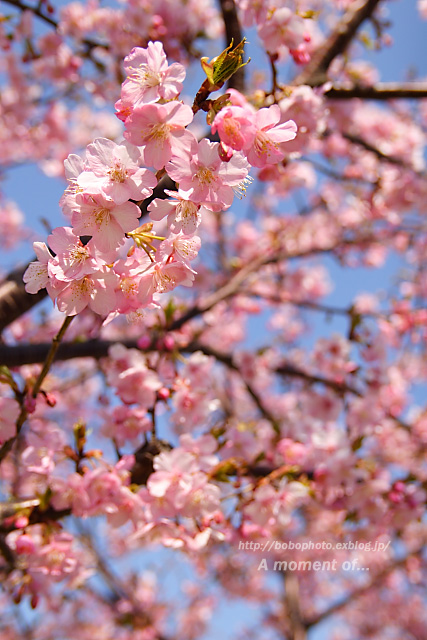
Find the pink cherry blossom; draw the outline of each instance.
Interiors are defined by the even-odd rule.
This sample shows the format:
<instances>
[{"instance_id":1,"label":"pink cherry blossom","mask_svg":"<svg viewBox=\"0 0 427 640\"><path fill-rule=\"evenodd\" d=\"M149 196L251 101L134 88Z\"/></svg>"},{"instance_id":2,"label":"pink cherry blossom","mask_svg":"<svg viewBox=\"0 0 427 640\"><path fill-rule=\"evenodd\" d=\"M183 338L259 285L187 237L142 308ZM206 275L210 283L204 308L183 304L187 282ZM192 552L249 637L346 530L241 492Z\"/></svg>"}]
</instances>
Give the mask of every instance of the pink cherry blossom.
<instances>
[{"instance_id":1,"label":"pink cherry blossom","mask_svg":"<svg viewBox=\"0 0 427 640\"><path fill-rule=\"evenodd\" d=\"M181 231L188 235L195 233L201 221L203 213L207 210L202 206L195 203L191 200L185 198L179 193L166 190L164 191L171 199L162 199L156 198L149 204L148 209L151 220L159 221L166 217L168 226L175 234Z\"/></svg>"},{"instance_id":2,"label":"pink cherry blossom","mask_svg":"<svg viewBox=\"0 0 427 640\"><path fill-rule=\"evenodd\" d=\"M180 63L174 63L169 66L161 42L149 42L146 49L135 47L124 60L124 65L127 76L122 86L122 98L133 103L135 106L144 103L156 102L160 98L170 100L176 97L182 90L182 83L185 78L185 69Z\"/></svg>"},{"instance_id":3,"label":"pink cherry blossom","mask_svg":"<svg viewBox=\"0 0 427 640\"><path fill-rule=\"evenodd\" d=\"M275 53L284 45L289 49L296 50L298 46L304 42L305 25L303 19L297 15L288 7L279 7L272 10L268 15L268 20L264 22L258 31L259 35L263 42L268 53Z\"/></svg>"},{"instance_id":4,"label":"pink cherry blossom","mask_svg":"<svg viewBox=\"0 0 427 640\"><path fill-rule=\"evenodd\" d=\"M147 415L144 409L130 407L123 405L114 408L112 412L105 412L105 421L102 427L102 433L107 437L113 437L119 447L123 446L126 442L130 442L136 444L142 434L150 431L152 424Z\"/></svg>"},{"instance_id":5,"label":"pink cherry blossom","mask_svg":"<svg viewBox=\"0 0 427 640\"><path fill-rule=\"evenodd\" d=\"M254 114L248 110L237 106L224 107L216 116L212 126L212 134L218 131L221 141L233 149L240 150L250 147L255 137L256 131L254 120Z\"/></svg>"},{"instance_id":6,"label":"pink cherry blossom","mask_svg":"<svg viewBox=\"0 0 427 640\"><path fill-rule=\"evenodd\" d=\"M201 247L201 240L198 236L192 235L193 236L186 235L181 232L178 234L169 234L168 238L163 242L162 242L159 254L170 265L172 260L189 265L189 262L196 258Z\"/></svg>"},{"instance_id":7,"label":"pink cherry blossom","mask_svg":"<svg viewBox=\"0 0 427 640\"><path fill-rule=\"evenodd\" d=\"M21 211L15 203L10 201L2 202L0 200L0 246L6 249L11 249L14 245L28 237L28 230L24 225L24 217Z\"/></svg>"},{"instance_id":8,"label":"pink cherry blossom","mask_svg":"<svg viewBox=\"0 0 427 640\"><path fill-rule=\"evenodd\" d=\"M76 209L73 213L72 220L74 232L80 236L87 235L92 236L94 246L109 260L125 239L125 233L137 228L140 211L137 205L131 202L127 202L117 205L112 199L105 196L101 193L96 193L94 188L94 193L79 193L76 197Z\"/></svg>"},{"instance_id":9,"label":"pink cherry blossom","mask_svg":"<svg viewBox=\"0 0 427 640\"><path fill-rule=\"evenodd\" d=\"M178 285L191 287L194 280L195 271L190 268L185 261L168 261L161 258L159 261L155 261L142 275L140 280L138 292L138 297L142 304L147 304L155 293L164 293L172 290Z\"/></svg>"},{"instance_id":10,"label":"pink cherry blossom","mask_svg":"<svg viewBox=\"0 0 427 640\"><path fill-rule=\"evenodd\" d=\"M58 309L69 316L78 314L87 307L93 310L94 312L105 316L114 309L116 305L115 292L117 277L111 270L103 269L104 270L86 275L79 279L64 283L57 295L56 300Z\"/></svg>"},{"instance_id":11,"label":"pink cherry blossom","mask_svg":"<svg viewBox=\"0 0 427 640\"><path fill-rule=\"evenodd\" d=\"M86 148L87 170L78 175L77 182L78 186L84 189L89 189L94 185L98 185L104 195L110 198L117 204L122 204L129 199L142 200L148 197L157 183L155 175L147 169L139 168L138 163L140 153L136 147L125 142L119 145L108 139L98 138Z\"/></svg>"},{"instance_id":12,"label":"pink cherry blossom","mask_svg":"<svg viewBox=\"0 0 427 640\"><path fill-rule=\"evenodd\" d=\"M50 276L54 276L58 279L64 281L71 281L75 279L79 279L101 268L105 263L97 258L94 252L94 247L93 242L89 241L88 245L84 246L80 239L73 231L70 227L57 227L48 238L49 245L56 255L55 259L50 259L48 270Z\"/></svg>"},{"instance_id":13,"label":"pink cherry blossom","mask_svg":"<svg viewBox=\"0 0 427 640\"><path fill-rule=\"evenodd\" d=\"M138 295L139 284L143 275L152 264L150 259L144 251L136 249L133 253L124 260L119 260L114 263L114 271L118 276L118 283L116 287L116 312L129 314L140 310L142 306L153 305L152 297L148 297L143 305Z\"/></svg>"},{"instance_id":14,"label":"pink cherry blossom","mask_svg":"<svg viewBox=\"0 0 427 640\"><path fill-rule=\"evenodd\" d=\"M48 267L49 260L52 260L52 255L45 243L39 242L33 242L33 248L37 256L38 260L30 263L24 274L23 279L25 284L25 288L28 293L36 293L41 289L45 288L49 282Z\"/></svg>"},{"instance_id":15,"label":"pink cherry blossom","mask_svg":"<svg viewBox=\"0 0 427 640\"><path fill-rule=\"evenodd\" d=\"M140 147L143 161L148 166L152 166L157 169L162 169L173 155L190 146L194 140L194 136L184 128L193 120L193 112L189 106L174 101L164 104L144 104L136 107L125 123L126 129L124 134L126 139L133 144Z\"/></svg>"},{"instance_id":16,"label":"pink cherry blossom","mask_svg":"<svg viewBox=\"0 0 427 640\"><path fill-rule=\"evenodd\" d=\"M259 167L264 167L267 163L271 164L275 164L281 161L285 156L284 148L281 144L294 139L296 135L297 128L294 122L290 120L282 124L278 124L280 120L280 109L277 104L269 107L261 109L255 114L255 122L256 134L251 143L245 148L248 160L252 166Z\"/></svg>"},{"instance_id":17,"label":"pink cherry blossom","mask_svg":"<svg viewBox=\"0 0 427 640\"><path fill-rule=\"evenodd\" d=\"M197 464L195 459L192 455L177 448L169 452L160 453L156 458L154 465L155 469L155 473L150 478L148 482L148 489L152 496L159 497L163 497L166 493L171 485L177 485L183 490L184 494L190 490L191 483L190 474L197 471Z\"/></svg>"},{"instance_id":18,"label":"pink cherry blossom","mask_svg":"<svg viewBox=\"0 0 427 640\"><path fill-rule=\"evenodd\" d=\"M218 152L219 143L213 143L204 138L200 143L194 142L191 149L186 149L175 155L166 167L168 174L179 183L180 190L183 196L197 203L202 203L211 210L218 211L231 205L235 194L244 184L249 172L249 164L241 153L235 153L230 161L226 163L221 161Z\"/></svg>"},{"instance_id":19,"label":"pink cherry blossom","mask_svg":"<svg viewBox=\"0 0 427 640\"><path fill-rule=\"evenodd\" d=\"M121 345L116 345L110 349L110 357L114 366L108 369L107 376L110 384L115 388L117 393L124 403L129 404L137 403L141 406L147 409L152 407L155 403L157 390L161 388L162 384L159 379L158 375L147 367L146 360L144 356L135 349L126 349Z\"/></svg>"}]
</instances>

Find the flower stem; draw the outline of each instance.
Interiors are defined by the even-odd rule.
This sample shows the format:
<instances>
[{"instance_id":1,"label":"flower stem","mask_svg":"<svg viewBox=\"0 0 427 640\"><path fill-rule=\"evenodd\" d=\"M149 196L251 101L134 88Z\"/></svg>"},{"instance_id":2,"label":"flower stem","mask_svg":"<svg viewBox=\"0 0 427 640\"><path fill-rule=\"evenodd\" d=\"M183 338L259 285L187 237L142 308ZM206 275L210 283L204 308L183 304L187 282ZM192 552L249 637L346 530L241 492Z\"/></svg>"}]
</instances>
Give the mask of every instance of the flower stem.
<instances>
[{"instance_id":1,"label":"flower stem","mask_svg":"<svg viewBox=\"0 0 427 640\"><path fill-rule=\"evenodd\" d=\"M32 392L32 397L36 398L43 382L49 371L54 359L59 346L63 338L68 327L75 316L67 316L64 321L61 327L56 336L52 339L52 344L45 361L42 369L34 385Z\"/></svg>"}]
</instances>

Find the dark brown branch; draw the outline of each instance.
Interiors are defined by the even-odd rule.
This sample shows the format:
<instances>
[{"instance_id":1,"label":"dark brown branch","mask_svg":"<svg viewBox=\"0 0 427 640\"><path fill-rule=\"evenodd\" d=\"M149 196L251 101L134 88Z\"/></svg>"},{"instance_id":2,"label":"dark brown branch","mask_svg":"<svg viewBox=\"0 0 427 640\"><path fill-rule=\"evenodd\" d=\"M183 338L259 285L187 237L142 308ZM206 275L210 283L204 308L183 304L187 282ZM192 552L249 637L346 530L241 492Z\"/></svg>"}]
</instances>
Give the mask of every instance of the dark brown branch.
<instances>
[{"instance_id":1,"label":"dark brown branch","mask_svg":"<svg viewBox=\"0 0 427 640\"><path fill-rule=\"evenodd\" d=\"M40 343L36 344L25 344L13 346L0 345L0 363L11 368L21 366L25 364L36 364L44 361L51 347L51 343ZM70 360L70 359L91 357L97 360L108 356L108 351L110 347L118 343L114 341L102 340L89 340L85 342L63 342L59 347L55 358L56 362ZM124 340L119 342L128 348L137 348L136 340Z\"/></svg>"},{"instance_id":2,"label":"dark brown branch","mask_svg":"<svg viewBox=\"0 0 427 640\"><path fill-rule=\"evenodd\" d=\"M66 517L71 515L71 509L67 509L57 510L50 506L45 509L41 508L39 504L30 509L31 511L28 516L28 524L30 525L54 522L61 520ZM6 534L15 530L16 526L13 517L4 521L0 521L0 534ZM28 510L27 506L24 511L24 512Z\"/></svg>"},{"instance_id":3,"label":"dark brown branch","mask_svg":"<svg viewBox=\"0 0 427 640\"><path fill-rule=\"evenodd\" d=\"M243 38L241 29L234 0L219 0L221 10L225 28L225 43L227 47L233 39L235 45L241 42ZM228 87L243 92L245 85L245 70L242 66L228 81Z\"/></svg>"},{"instance_id":4,"label":"dark brown branch","mask_svg":"<svg viewBox=\"0 0 427 640\"><path fill-rule=\"evenodd\" d=\"M100 359L108 356L109 349L116 344L121 344L128 348L139 348L136 341L131 339L118 341L100 340L89 340L85 342L64 342L59 345L54 361L64 361L79 358L87 358ZM25 344L13 346L0 345L0 363L12 368L24 365L39 363L45 359L51 346L48 342L37 344ZM328 387L341 394L347 392L360 397L361 393L354 387L306 372L291 364L285 362L275 370L279 375L299 378L313 384L318 383ZM222 353L198 342L193 342L179 350L184 353L193 353L200 350L207 355L211 355L232 369L238 370L230 354ZM144 351L149 352L159 349L155 339Z\"/></svg>"},{"instance_id":5,"label":"dark brown branch","mask_svg":"<svg viewBox=\"0 0 427 640\"><path fill-rule=\"evenodd\" d=\"M18 9L23 12L25 11L29 11L31 12L43 21L56 29L57 29L58 25L57 21L52 18L41 11L39 7L27 5L19 0L3 0L3 2L12 6Z\"/></svg>"},{"instance_id":6,"label":"dark brown branch","mask_svg":"<svg viewBox=\"0 0 427 640\"><path fill-rule=\"evenodd\" d=\"M333 390L339 394L350 393L361 398L363 394L354 387L344 383L336 382L336 381L313 374L308 373L300 369L289 363L284 363L276 369L276 373L286 377L286 376L295 378L296 377L312 384L319 383Z\"/></svg>"},{"instance_id":7,"label":"dark brown branch","mask_svg":"<svg viewBox=\"0 0 427 640\"><path fill-rule=\"evenodd\" d=\"M41 20L56 30L58 30L59 23L41 10L39 6L34 6L28 5L18 0L4 0L2 1L16 8L22 12L29 11L39 18ZM104 43L96 42L89 39L83 39L81 42L86 46L88 52L97 47L108 49L108 45ZM98 65L102 65L103 70L105 68L100 62L93 60Z\"/></svg>"},{"instance_id":8,"label":"dark brown branch","mask_svg":"<svg viewBox=\"0 0 427 640\"><path fill-rule=\"evenodd\" d=\"M404 169L410 170L421 177L425 177L425 173L418 171L412 166L406 163L400 158L392 156L385 154L379 149L357 135L342 132L341 134L343 138L356 145L376 155L379 159L384 161L398 166Z\"/></svg>"},{"instance_id":9,"label":"dark brown branch","mask_svg":"<svg viewBox=\"0 0 427 640\"><path fill-rule=\"evenodd\" d=\"M5 364L10 367L39 362L46 356L50 348L50 344L36 344L32 345L7 346L0 345L0 363ZM118 343L113 341L92 340L84 343L64 343L60 344L56 353L56 361L85 357L89 357L97 359L107 357L109 348ZM180 351L192 353L201 350L207 355L211 355L231 369L239 373L241 373L229 354L220 353L198 343L192 343ZM263 405L259 397L250 384L244 380L248 392L263 415L275 425L275 420ZM138 348L135 340L125 340L119 342L128 348ZM152 351L159 347L152 343L145 351Z\"/></svg>"},{"instance_id":10,"label":"dark brown branch","mask_svg":"<svg viewBox=\"0 0 427 640\"><path fill-rule=\"evenodd\" d=\"M0 333L10 324L26 312L32 308L47 296L45 288L36 294L30 294L25 291L23 280L23 275L28 266L28 264L23 267L20 267L8 274L5 280L0 283Z\"/></svg>"},{"instance_id":11,"label":"dark brown branch","mask_svg":"<svg viewBox=\"0 0 427 640\"><path fill-rule=\"evenodd\" d=\"M322 249L312 249L302 252L279 251L270 255L261 255L248 262L238 271L221 287L190 308L181 316L172 321L166 328L169 331L176 331L182 328L186 323L208 311L221 302L231 297L241 290L241 287L251 275L258 272L263 266L276 263L282 260L331 252L334 247ZM42 344L31 344L12 346L0 345L0 363L10 367L14 367L42 362L46 356L50 345ZM108 355L108 349L114 342L95 340L82 343L62 343L59 347L55 360L65 360L82 357L102 358ZM129 348L136 347L135 340L125 340L120 342ZM354 245L354 240L341 240L340 245ZM369 241L371 238L362 238L360 242ZM23 291L30 298L34 296ZM154 343L147 350L155 348ZM0 311L2 303L0 295Z\"/></svg>"},{"instance_id":12,"label":"dark brown branch","mask_svg":"<svg viewBox=\"0 0 427 640\"><path fill-rule=\"evenodd\" d=\"M350 7L331 34L324 43L314 54L310 61L302 71L292 82L293 85L303 85L318 86L326 82L328 69L334 59L345 51L352 40L361 24L373 14L380 0L360 0L352 3Z\"/></svg>"},{"instance_id":13,"label":"dark brown branch","mask_svg":"<svg viewBox=\"0 0 427 640\"><path fill-rule=\"evenodd\" d=\"M232 356L229 354L220 352L213 348L199 343L194 343L188 346L195 351L201 351L206 355L214 357L217 361L222 363L232 371L236 372L240 377L248 393L254 402L262 416L271 423L276 433L280 434L280 427L277 421L266 406L264 404L260 397L251 384L245 378L238 367L234 362Z\"/></svg>"},{"instance_id":14,"label":"dark brown branch","mask_svg":"<svg viewBox=\"0 0 427 640\"><path fill-rule=\"evenodd\" d=\"M399 83L391 82L389 83L378 83L370 87L356 86L349 88L334 86L325 93L325 97L332 99L343 100L357 98L368 100L412 99L427 98L427 83L423 82L419 82Z\"/></svg>"}]
</instances>

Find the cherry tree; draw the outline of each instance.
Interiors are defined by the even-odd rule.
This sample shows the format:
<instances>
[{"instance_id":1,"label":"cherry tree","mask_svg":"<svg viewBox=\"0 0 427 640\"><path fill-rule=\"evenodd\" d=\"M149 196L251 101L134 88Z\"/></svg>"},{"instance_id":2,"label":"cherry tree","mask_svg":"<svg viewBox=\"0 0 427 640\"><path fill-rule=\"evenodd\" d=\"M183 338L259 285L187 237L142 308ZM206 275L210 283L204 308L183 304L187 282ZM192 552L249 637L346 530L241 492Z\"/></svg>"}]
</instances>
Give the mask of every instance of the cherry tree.
<instances>
[{"instance_id":1,"label":"cherry tree","mask_svg":"<svg viewBox=\"0 0 427 640\"><path fill-rule=\"evenodd\" d=\"M420 639L426 636L426 483L427 407L425 403L427 314L427 251L425 142L427 83L420 81L384 83L364 52L390 46L387 0L180 0L140 0L63 2L6 0L0 4L1 92L0 164L5 177L17 166L35 164L65 187L55 219L45 220L45 233L30 230L31 215L2 193L0 203L1 247L27 257L0 283L0 570L2 577L0 639L196 640L213 637L214 623L229 625L231 613L216 614L234 602L248 615L234 624L232 637L296 640L330 638ZM330 304L328 296L338 279L351 302ZM382 273L381 292L369 280L352 283L362 273ZM426 1L417 2L420 18L427 18Z\"/></svg>"}]
</instances>

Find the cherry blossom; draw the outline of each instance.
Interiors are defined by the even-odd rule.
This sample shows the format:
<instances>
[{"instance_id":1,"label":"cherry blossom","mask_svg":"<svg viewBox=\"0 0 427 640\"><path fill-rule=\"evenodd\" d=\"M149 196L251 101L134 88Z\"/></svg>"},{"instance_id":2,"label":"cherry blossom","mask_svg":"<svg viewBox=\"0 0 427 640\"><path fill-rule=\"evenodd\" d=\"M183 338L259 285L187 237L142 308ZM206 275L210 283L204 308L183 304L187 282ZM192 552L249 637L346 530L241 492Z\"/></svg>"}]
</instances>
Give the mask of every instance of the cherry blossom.
<instances>
[{"instance_id":1,"label":"cherry blossom","mask_svg":"<svg viewBox=\"0 0 427 640\"><path fill-rule=\"evenodd\" d=\"M122 97L136 105L143 103L156 102L159 97L168 100L175 98L181 92L185 75L185 69L181 64L175 63L169 66L161 42L149 42L146 49L135 47L124 60L124 65L127 76L122 86Z\"/></svg>"},{"instance_id":2,"label":"cherry blossom","mask_svg":"<svg viewBox=\"0 0 427 640\"><path fill-rule=\"evenodd\" d=\"M181 231L186 234L190 235L195 232L200 224L205 208L180 195L179 191L176 193L166 189L165 192L171 198L167 200L154 199L148 207L150 218L155 221L160 221L167 216L167 224L174 233Z\"/></svg>"},{"instance_id":3,"label":"cherry blossom","mask_svg":"<svg viewBox=\"0 0 427 640\"><path fill-rule=\"evenodd\" d=\"M31 263L30 264L24 274L23 279L26 285L26 290L30 293L36 293L47 286L49 281L48 266L49 260L53 257L45 243L39 242L33 243L33 248L37 256L38 260Z\"/></svg>"},{"instance_id":4,"label":"cherry blossom","mask_svg":"<svg viewBox=\"0 0 427 640\"><path fill-rule=\"evenodd\" d=\"M204 139L199 143L194 142L191 149L182 150L172 157L171 161L167 164L166 169L169 175L179 183L181 194L192 201L198 203L203 203L207 208L216 211L229 207L233 200L235 192L240 188L244 188L250 167L242 154L238 153L234 154L230 161L226 163L221 161L218 152L219 144Z\"/></svg>"},{"instance_id":5,"label":"cherry blossom","mask_svg":"<svg viewBox=\"0 0 427 640\"><path fill-rule=\"evenodd\" d=\"M79 279L74 279L61 285L59 292L56 292L56 301L59 310L63 312L68 316L75 315L79 313L88 306L92 310L101 315L106 316L115 308L116 304L114 291L117 280L116 276L110 271L105 269L89 274L88 274Z\"/></svg>"},{"instance_id":6,"label":"cherry blossom","mask_svg":"<svg viewBox=\"0 0 427 640\"><path fill-rule=\"evenodd\" d=\"M170 261L163 259L158 261L153 262L151 266L145 270L140 279L138 291L138 297L141 303L145 305L152 300L153 293L163 293L171 291L178 285L191 287L194 279L195 272L185 261Z\"/></svg>"},{"instance_id":7,"label":"cherry blossom","mask_svg":"<svg viewBox=\"0 0 427 640\"><path fill-rule=\"evenodd\" d=\"M76 208L73 213L72 220L74 232L79 235L88 235L92 236L93 245L103 254L105 254L107 260L114 256L117 249L124 241L125 233L137 228L140 211L136 204L128 201L118 205L112 199L107 197L100 192L96 193L96 185L92 186L91 192L78 193L76 197Z\"/></svg>"},{"instance_id":8,"label":"cherry blossom","mask_svg":"<svg viewBox=\"0 0 427 640\"><path fill-rule=\"evenodd\" d=\"M277 105L273 105L268 108L261 109L256 113L254 124L256 129L256 133L251 144L247 145L246 151L248 160L251 165L257 167L264 167L266 163L273 164L278 163L285 157L285 153L284 149L281 145L295 138L297 130L296 124L291 120L282 124L278 124L280 120L280 110Z\"/></svg>"},{"instance_id":9,"label":"cherry blossom","mask_svg":"<svg viewBox=\"0 0 427 640\"><path fill-rule=\"evenodd\" d=\"M263 42L265 47L268 52L273 53L277 52L283 45L290 49L295 50L303 43L304 39L305 27L304 20L287 7L274 8L267 16L267 19L259 29L258 33Z\"/></svg>"},{"instance_id":10,"label":"cherry blossom","mask_svg":"<svg viewBox=\"0 0 427 640\"><path fill-rule=\"evenodd\" d=\"M254 140L256 132L255 124L252 119L253 114L242 108L237 106L233 106L223 108L216 117L212 125L212 133L218 132L222 142L236 150L240 150L250 147Z\"/></svg>"},{"instance_id":11,"label":"cherry blossom","mask_svg":"<svg viewBox=\"0 0 427 640\"><path fill-rule=\"evenodd\" d=\"M77 235L75 235L72 228L68 227L57 227L48 238L50 248L55 252L56 256L54 260L50 259L48 270L48 274L55 277L60 280L69 282L79 279L100 269L105 263L97 257L93 247L93 242L89 242L85 247Z\"/></svg>"},{"instance_id":12,"label":"cherry blossom","mask_svg":"<svg viewBox=\"0 0 427 640\"><path fill-rule=\"evenodd\" d=\"M184 129L194 118L190 107L176 102L170 102L165 104L146 104L135 107L125 123L126 129L124 134L127 140L138 147L142 147L141 152L144 164L161 170L171 158L174 153L178 153L193 143L194 138L192 134Z\"/></svg>"},{"instance_id":13,"label":"cherry blossom","mask_svg":"<svg viewBox=\"0 0 427 640\"><path fill-rule=\"evenodd\" d=\"M77 179L77 185L84 190L98 184L103 194L111 199L117 204L122 204L130 199L142 200L150 195L157 182L155 176L147 169L139 168L138 159L140 154L136 148L126 143L119 145L110 140L98 138L86 148L87 170L80 173Z\"/></svg>"}]
</instances>

